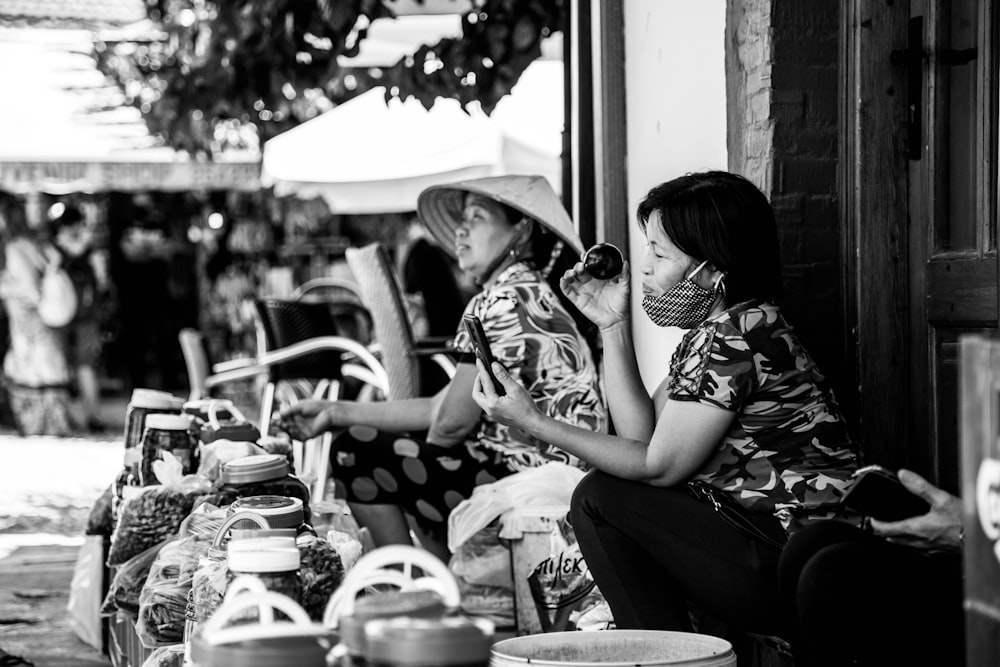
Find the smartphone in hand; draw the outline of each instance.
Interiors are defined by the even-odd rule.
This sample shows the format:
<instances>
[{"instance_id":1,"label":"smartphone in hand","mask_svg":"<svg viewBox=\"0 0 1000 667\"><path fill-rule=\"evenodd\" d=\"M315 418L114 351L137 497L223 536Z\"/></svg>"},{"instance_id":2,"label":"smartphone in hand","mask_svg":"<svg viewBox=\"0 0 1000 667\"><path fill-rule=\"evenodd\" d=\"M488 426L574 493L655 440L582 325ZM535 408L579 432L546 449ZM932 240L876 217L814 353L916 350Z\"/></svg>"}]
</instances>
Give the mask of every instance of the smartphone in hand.
<instances>
[{"instance_id":1,"label":"smartphone in hand","mask_svg":"<svg viewBox=\"0 0 1000 667\"><path fill-rule=\"evenodd\" d=\"M484 365L492 381L494 389L498 395L503 396L506 394L503 386L495 377L492 370L492 365L494 358L490 348L488 339L486 335L481 322L477 316L467 314L463 316L463 322L470 336L476 356Z\"/></svg>"},{"instance_id":2,"label":"smartphone in hand","mask_svg":"<svg viewBox=\"0 0 1000 667\"><path fill-rule=\"evenodd\" d=\"M925 514L931 509L927 501L908 490L893 472L877 465L870 465L859 469L854 475L855 480L841 501L845 507L882 521L897 521Z\"/></svg>"}]
</instances>

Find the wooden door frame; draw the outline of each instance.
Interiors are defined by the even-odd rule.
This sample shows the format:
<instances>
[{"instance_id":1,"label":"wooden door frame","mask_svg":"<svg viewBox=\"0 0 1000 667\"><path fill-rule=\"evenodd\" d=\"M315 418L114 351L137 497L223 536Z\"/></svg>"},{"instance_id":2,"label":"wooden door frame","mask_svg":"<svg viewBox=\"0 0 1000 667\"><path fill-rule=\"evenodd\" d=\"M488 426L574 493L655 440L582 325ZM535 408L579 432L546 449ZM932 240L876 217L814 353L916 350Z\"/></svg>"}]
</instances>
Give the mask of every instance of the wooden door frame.
<instances>
[{"instance_id":1,"label":"wooden door frame","mask_svg":"<svg viewBox=\"0 0 1000 667\"><path fill-rule=\"evenodd\" d=\"M911 437L909 422L911 400L905 388L909 385L909 280L907 198L907 161L904 132L906 116L906 69L892 63L892 52L907 49L909 3L887 3L882 0L846 0L842 5L841 52L844 87L841 99L842 118L840 147L841 235L843 249L844 321L851 326L845 357L854 362L861 399L859 406L859 435L868 461L897 466L905 464Z\"/></svg>"}]
</instances>

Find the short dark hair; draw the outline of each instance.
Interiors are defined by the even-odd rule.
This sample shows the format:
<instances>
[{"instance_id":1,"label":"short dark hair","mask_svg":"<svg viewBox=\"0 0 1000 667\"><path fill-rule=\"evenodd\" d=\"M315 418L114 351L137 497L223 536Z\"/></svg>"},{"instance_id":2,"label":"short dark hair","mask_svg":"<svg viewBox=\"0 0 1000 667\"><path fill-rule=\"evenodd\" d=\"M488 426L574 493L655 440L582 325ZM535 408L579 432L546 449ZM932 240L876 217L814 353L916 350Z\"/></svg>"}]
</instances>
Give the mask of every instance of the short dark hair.
<instances>
[{"instance_id":1,"label":"short dark hair","mask_svg":"<svg viewBox=\"0 0 1000 667\"><path fill-rule=\"evenodd\" d=\"M726 306L753 299L775 302L781 297L780 263L776 222L773 209L764 194L744 177L724 171L706 171L688 174L653 187L639 205L636 213L640 227L645 232L650 216L659 211L663 231L680 250L698 260L706 260L725 274Z\"/></svg>"}]
</instances>

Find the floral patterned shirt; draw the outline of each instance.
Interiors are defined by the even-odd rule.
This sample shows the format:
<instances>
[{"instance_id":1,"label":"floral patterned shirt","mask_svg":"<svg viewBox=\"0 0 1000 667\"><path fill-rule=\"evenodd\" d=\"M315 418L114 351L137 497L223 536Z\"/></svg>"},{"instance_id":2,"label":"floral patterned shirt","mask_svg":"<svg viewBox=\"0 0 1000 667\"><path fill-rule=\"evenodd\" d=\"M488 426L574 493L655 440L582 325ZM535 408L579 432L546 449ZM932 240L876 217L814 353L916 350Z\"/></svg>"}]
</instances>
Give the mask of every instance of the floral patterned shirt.
<instances>
[{"instance_id":1,"label":"floral patterned shirt","mask_svg":"<svg viewBox=\"0 0 1000 667\"><path fill-rule=\"evenodd\" d=\"M597 369L585 340L551 288L536 271L523 262L518 262L505 269L494 284L473 297L465 308L465 313L480 317L494 356L529 392L543 413L556 419L597 432L607 432L607 409L600 390ZM518 429L499 424L484 413L469 445L473 447L484 447L501 453L510 467L516 471L538 466L553 460L580 466L580 460L553 446L536 440ZM454 343L459 352L472 352L471 339L461 327Z\"/></svg>"},{"instance_id":2,"label":"floral patterned shirt","mask_svg":"<svg viewBox=\"0 0 1000 667\"><path fill-rule=\"evenodd\" d=\"M751 512L772 513L787 530L805 522L831 516L830 508L842 497L858 464L858 456L829 385L776 306L759 300L736 305L686 333L672 358L667 392L670 399L696 401L737 413L727 434L694 477L728 493Z\"/></svg>"}]
</instances>

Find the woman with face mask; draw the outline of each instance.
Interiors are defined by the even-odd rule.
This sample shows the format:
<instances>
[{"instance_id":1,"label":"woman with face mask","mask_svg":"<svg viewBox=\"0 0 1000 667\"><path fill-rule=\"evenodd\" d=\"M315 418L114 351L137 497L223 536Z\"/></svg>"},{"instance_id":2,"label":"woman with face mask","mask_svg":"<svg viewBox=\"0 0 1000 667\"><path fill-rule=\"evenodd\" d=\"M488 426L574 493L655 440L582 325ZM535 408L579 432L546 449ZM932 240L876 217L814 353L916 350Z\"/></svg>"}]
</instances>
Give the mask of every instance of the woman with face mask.
<instances>
[{"instance_id":1,"label":"woman with face mask","mask_svg":"<svg viewBox=\"0 0 1000 667\"><path fill-rule=\"evenodd\" d=\"M779 635L784 628L776 600L778 558L788 534L800 526L832 515L857 465L857 455L829 386L775 304L781 288L775 215L764 195L746 179L723 171L687 175L654 187L638 206L638 219L649 246L640 264L644 312L656 325L689 328L670 360L662 359L668 375L650 397L641 380L632 342L629 265L617 277L602 281L586 274L581 263L563 275L561 289L600 330L604 349L603 372L615 436L590 432L548 419L499 363L493 365L506 393L499 397L482 368L474 390L475 401L495 419L563 449L595 467L575 490L571 512L573 527L595 581L610 603L617 627L692 631L690 611L699 611L748 632Z\"/></svg>"},{"instance_id":2,"label":"woman with face mask","mask_svg":"<svg viewBox=\"0 0 1000 667\"><path fill-rule=\"evenodd\" d=\"M579 258L582 245L564 208L546 180L539 176L498 176L430 187L419 196L418 216L442 248L450 252L481 288L464 310L480 319L494 355L529 388L530 401L549 417L590 431L605 432L608 414L599 387L597 369L585 340L574 320L572 304L564 303L545 277L555 280ZM330 466L339 497L346 497L358 522L370 530L376 546L411 542L405 514L414 517L421 544L446 561L445 530L448 513L479 485L551 461L580 464L574 456L492 420L471 400L472 386L477 375L469 334L460 329L454 343L460 356L456 375L433 397L377 403L305 401L281 411L282 426L296 438L310 438L324 431L335 431Z\"/></svg>"}]
</instances>

